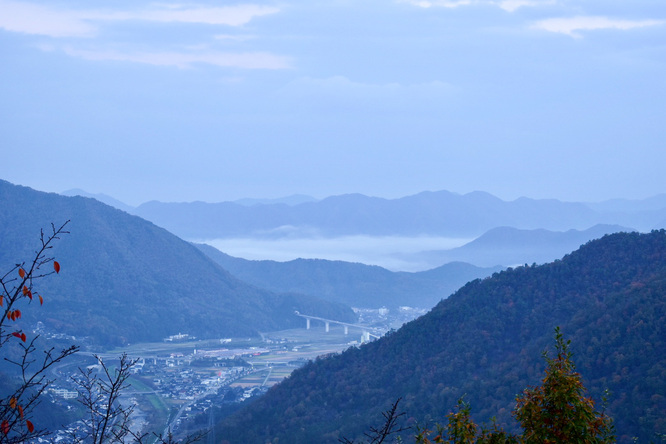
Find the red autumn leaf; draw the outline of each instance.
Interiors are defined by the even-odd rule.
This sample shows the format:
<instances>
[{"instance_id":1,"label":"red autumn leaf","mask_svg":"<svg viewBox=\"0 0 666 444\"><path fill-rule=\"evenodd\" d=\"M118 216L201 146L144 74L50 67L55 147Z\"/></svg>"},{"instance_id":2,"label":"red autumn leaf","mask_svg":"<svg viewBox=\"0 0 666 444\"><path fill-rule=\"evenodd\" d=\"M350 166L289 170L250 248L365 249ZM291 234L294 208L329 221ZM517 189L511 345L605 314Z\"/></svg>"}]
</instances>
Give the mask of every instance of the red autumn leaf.
<instances>
[{"instance_id":1,"label":"red autumn leaf","mask_svg":"<svg viewBox=\"0 0 666 444\"><path fill-rule=\"evenodd\" d=\"M0 295L0 306L3 306L4 302L4 296Z\"/></svg>"},{"instance_id":2,"label":"red autumn leaf","mask_svg":"<svg viewBox=\"0 0 666 444\"><path fill-rule=\"evenodd\" d=\"M24 285L22 291L24 296L27 296L28 292L30 291L27 286Z\"/></svg>"},{"instance_id":3,"label":"red autumn leaf","mask_svg":"<svg viewBox=\"0 0 666 444\"><path fill-rule=\"evenodd\" d=\"M12 312L7 312L7 318L8 320L12 318L11 317Z\"/></svg>"},{"instance_id":4,"label":"red autumn leaf","mask_svg":"<svg viewBox=\"0 0 666 444\"><path fill-rule=\"evenodd\" d=\"M9 424L7 420L3 420L1 426L0 426L2 430L3 434L7 435L8 434L10 429Z\"/></svg>"},{"instance_id":5,"label":"red autumn leaf","mask_svg":"<svg viewBox=\"0 0 666 444\"><path fill-rule=\"evenodd\" d=\"M28 429L28 430L31 434L34 430L34 426L30 420L26 420L26 425Z\"/></svg>"},{"instance_id":6,"label":"red autumn leaf","mask_svg":"<svg viewBox=\"0 0 666 444\"><path fill-rule=\"evenodd\" d=\"M32 292L30 291L29 290L27 295L30 300L34 299L33 298Z\"/></svg>"},{"instance_id":7,"label":"red autumn leaf","mask_svg":"<svg viewBox=\"0 0 666 444\"><path fill-rule=\"evenodd\" d=\"M55 261L53 262L54 270L57 272L55 273L59 273L60 269L60 266L59 262Z\"/></svg>"},{"instance_id":8,"label":"red autumn leaf","mask_svg":"<svg viewBox=\"0 0 666 444\"><path fill-rule=\"evenodd\" d=\"M12 335L18 338L21 338L21 333L17 332L13 332Z\"/></svg>"},{"instance_id":9,"label":"red autumn leaf","mask_svg":"<svg viewBox=\"0 0 666 444\"><path fill-rule=\"evenodd\" d=\"M20 277L23 278L24 278L26 273L24 269L21 268L20 267L18 272Z\"/></svg>"},{"instance_id":10,"label":"red autumn leaf","mask_svg":"<svg viewBox=\"0 0 666 444\"><path fill-rule=\"evenodd\" d=\"M24 411L22 407L22 406L19 405L18 408L20 414L20 418L23 419L24 417Z\"/></svg>"},{"instance_id":11,"label":"red autumn leaf","mask_svg":"<svg viewBox=\"0 0 666 444\"><path fill-rule=\"evenodd\" d=\"M13 320L17 319L21 317L21 311L17 309L13 311Z\"/></svg>"},{"instance_id":12,"label":"red autumn leaf","mask_svg":"<svg viewBox=\"0 0 666 444\"><path fill-rule=\"evenodd\" d=\"M21 339L24 343L25 341L26 343L27 337L25 333L21 333Z\"/></svg>"},{"instance_id":13,"label":"red autumn leaf","mask_svg":"<svg viewBox=\"0 0 666 444\"><path fill-rule=\"evenodd\" d=\"M44 301L42 296L40 295L39 294L40 305L44 305L43 304Z\"/></svg>"},{"instance_id":14,"label":"red autumn leaf","mask_svg":"<svg viewBox=\"0 0 666 444\"><path fill-rule=\"evenodd\" d=\"M12 397L10 400L10 406L13 410L14 409L17 407L17 401L15 397Z\"/></svg>"},{"instance_id":15,"label":"red autumn leaf","mask_svg":"<svg viewBox=\"0 0 666 444\"><path fill-rule=\"evenodd\" d=\"M12 311L8 314L10 314L10 319L13 321L17 320L16 319L16 313L15 311Z\"/></svg>"}]
</instances>

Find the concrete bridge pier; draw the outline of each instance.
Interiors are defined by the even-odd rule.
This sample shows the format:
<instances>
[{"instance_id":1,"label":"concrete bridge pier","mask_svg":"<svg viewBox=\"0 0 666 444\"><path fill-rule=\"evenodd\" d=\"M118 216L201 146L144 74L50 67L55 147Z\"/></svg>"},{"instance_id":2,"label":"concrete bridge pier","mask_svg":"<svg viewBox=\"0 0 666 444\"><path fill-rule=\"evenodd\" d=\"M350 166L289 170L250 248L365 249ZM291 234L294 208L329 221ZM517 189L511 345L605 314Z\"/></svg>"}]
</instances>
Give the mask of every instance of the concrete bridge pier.
<instances>
[{"instance_id":1,"label":"concrete bridge pier","mask_svg":"<svg viewBox=\"0 0 666 444\"><path fill-rule=\"evenodd\" d=\"M344 334L347 335L348 335L349 328L346 324L344 327Z\"/></svg>"},{"instance_id":2,"label":"concrete bridge pier","mask_svg":"<svg viewBox=\"0 0 666 444\"><path fill-rule=\"evenodd\" d=\"M308 331L311 327L311 325L310 318L306 318L306 328Z\"/></svg>"},{"instance_id":3,"label":"concrete bridge pier","mask_svg":"<svg viewBox=\"0 0 666 444\"><path fill-rule=\"evenodd\" d=\"M330 330L330 324L327 320L327 322L325 322L325 332L327 332L327 334Z\"/></svg>"}]
</instances>

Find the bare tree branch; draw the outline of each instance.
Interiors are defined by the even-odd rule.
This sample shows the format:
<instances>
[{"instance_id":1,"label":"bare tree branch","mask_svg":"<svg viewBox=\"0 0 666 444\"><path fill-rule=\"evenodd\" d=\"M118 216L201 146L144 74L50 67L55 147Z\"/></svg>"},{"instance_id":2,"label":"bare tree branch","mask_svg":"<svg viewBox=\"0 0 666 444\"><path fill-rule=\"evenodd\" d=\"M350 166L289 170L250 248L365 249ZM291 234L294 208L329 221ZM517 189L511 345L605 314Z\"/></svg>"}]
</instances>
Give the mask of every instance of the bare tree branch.
<instances>
[{"instance_id":1,"label":"bare tree branch","mask_svg":"<svg viewBox=\"0 0 666 444\"><path fill-rule=\"evenodd\" d=\"M80 402L88 413L86 421L87 430L81 434L72 431L70 438L76 443L90 443L97 444L134 442L141 444L147 440L148 434L135 431L131 429L131 417L134 412L134 406L125 407L120 402L121 393L129 387L128 379L131 375L131 370L139 360L129 358L126 353L119 357L118 365L114 367L107 364L98 355L93 355L99 363L86 369L79 369L79 375L72 378L78 388ZM184 441L176 441L170 430L166 437L153 433L159 444L191 444L205 436L205 432L186 437Z\"/></svg>"},{"instance_id":2,"label":"bare tree branch","mask_svg":"<svg viewBox=\"0 0 666 444\"><path fill-rule=\"evenodd\" d=\"M368 432L363 433L369 440L366 444L383 444L389 436L403 432L410 429L410 427L403 427L398 425L398 422L401 417L405 415L405 412L397 413L398 405L402 398L398 398L394 403L391 408L381 413L384 418L384 423L379 427L370 427ZM343 437L337 441L343 444L364 444L362 443L357 443L345 437Z\"/></svg>"},{"instance_id":3,"label":"bare tree branch","mask_svg":"<svg viewBox=\"0 0 666 444\"><path fill-rule=\"evenodd\" d=\"M52 223L51 234L45 235L43 229L40 233L40 245L31 261L18 263L0 278L0 307L2 307L0 321L0 349L11 340L17 340L21 350L19 358L15 360L4 358L8 362L16 366L20 377L20 382L13 392L0 400L0 444L22 443L27 440L47 435L48 431L42 428L36 428L32 421L32 413L41 400L41 396L53 381L47 378L46 373L51 367L77 351L79 347L73 346L56 352L54 348L45 351L42 360L35 357L37 336L29 340L25 332L17 328L7 329L8 325L20 319L22 314L17 304L27 299L30 304L35 296L42 302L42 297L34 287L35 281L59 272L59 266L53 257L46 255L53 247L53 242L68 233L65 228L69 221L57 228ZM46 271L43 267L48 264L53 264L54 268Z\"/></svg>"},{"instance_id":4,"label":"bare tree branch","mask_svg":"<svg viewBox=\"0 0 666 444\"><path fill-rule=\"evenodd\" d=\"M99 356L94 355L98 362L95 368L79 369L79 375L71 378L76 385L79 393L79 401L88 413L87 423L87 430L82 436L74 435L70 436L77 442L91 442L95 444L110 443L124 443L127 437L139 443L145 435L138 435L130 430L131 416L134 410L133 406L125 407L118 401L122 391L129 387L128 380L131 368L136 364L138 360L129 358L125 353L119 359L117 367L110 367Z\"/></svg>"}]
</instances>

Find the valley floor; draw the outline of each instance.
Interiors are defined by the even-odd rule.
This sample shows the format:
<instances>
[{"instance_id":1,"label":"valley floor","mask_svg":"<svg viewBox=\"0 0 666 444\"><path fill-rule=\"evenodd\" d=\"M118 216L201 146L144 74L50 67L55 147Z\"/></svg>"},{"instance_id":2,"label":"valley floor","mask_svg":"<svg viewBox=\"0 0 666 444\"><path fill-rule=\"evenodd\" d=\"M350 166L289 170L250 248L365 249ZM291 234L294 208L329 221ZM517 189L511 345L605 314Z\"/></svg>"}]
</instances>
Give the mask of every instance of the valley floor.
<instances>
[{"instance_id":1,"label":"valley floor","mask_svg":"<svg viewBox=\"0 0 666 444\"><path fill-rule=\"evenodd\" d=\"M220 414L230 413L290 375L293 371L316 357L341 352L349 347L361 345L364 339L363 331L373 331L372 336L376 337L423 313L425 310L412 309L407 316L404 311L389 314L387 309L358 311L359 321L365 328L347 327L347 333L341 325L331 324L327 330L323 323L312 320L310 329L302 328L262 334L261 338L228 338L205 340L190 339L186 334L165 342L136 344L101 353L89 351L79 353L65 365L58 368L55 375L58 385L53 387L60 402L68 403L70 409L78 408L75 398L75 387L68 382L78 369L97 364L92 355L100 356L105 363L112 365L123 352L136 361L129 387L123 395L123 405L134 405L133 423L135 428L145 433L166 435L169 430L177 436L184 436L197 430L206 429L220 419ZM83 426L81 422L68 425L72 429ZM67 430L59 430L56 434L64 435Z\"/></svg>"}]
</instances>

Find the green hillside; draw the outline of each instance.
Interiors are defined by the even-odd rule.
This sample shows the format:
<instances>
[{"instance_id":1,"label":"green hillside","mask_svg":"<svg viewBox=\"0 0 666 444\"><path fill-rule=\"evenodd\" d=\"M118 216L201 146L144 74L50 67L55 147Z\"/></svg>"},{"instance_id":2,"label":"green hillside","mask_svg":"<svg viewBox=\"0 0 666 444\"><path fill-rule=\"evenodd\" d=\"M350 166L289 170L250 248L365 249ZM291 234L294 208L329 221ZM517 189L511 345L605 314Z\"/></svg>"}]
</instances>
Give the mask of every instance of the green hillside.
<instances>
[{"instance_id":1,"label":"green hillside","mask_svg":"<svg viewBox=\"0 0 666 444\"><path fill-rule=\"evenodd\" d=\"M78 336L88 336L98 343L111 344L160 340L167 336L181 332L203 337L248 336L267 331L302 325L302 320L294 315L295 310L333 319L352 321L356 317L348 307L300 295L277 294L246 284L231 275L190 244L147 221L110 207L90 198L68 197L42 192L0 181L0 200L3 210L0 214L0 270L8 270L16 263L30 258L38 244L40 229L50 230L51 222L59 225L68 220L70 233L57 242L53 251L63 267L59 276L40 282L39 287L46 301L42 308L24 310L24 322L30 326L42 320L48 330Z\"/></svg>"},{"instance_id":2,"label":"green hillside","mask_svg":"<svg viewBox=\"0 0 666 444\"><path fill-rule=\"evenodd\" d=\"M381 420L381 413L401 396L406 425L442 422L463 394L471 404L473 419L488 423L493 416L510 430L516 427L510 413L515 405L515 395L528 386L539 384L544 366L540 353L552 343L553 327L560 326L566 338L571 339L575 362L592 397L599 400L604 389L612 391L608 411L615 419L619 442L630 442L635 435L643 443L666 431L666 239L666 230L648 234L618 233L589 243L558 261L540 266L515 268L469 283L453 295L439 303L431 312L378 341L308 364L247 408L221 423L215 433L232 443L246 442L335 443L342 435L351 439L361 437L364 430Z\"/></svg>"}]
</instances>

